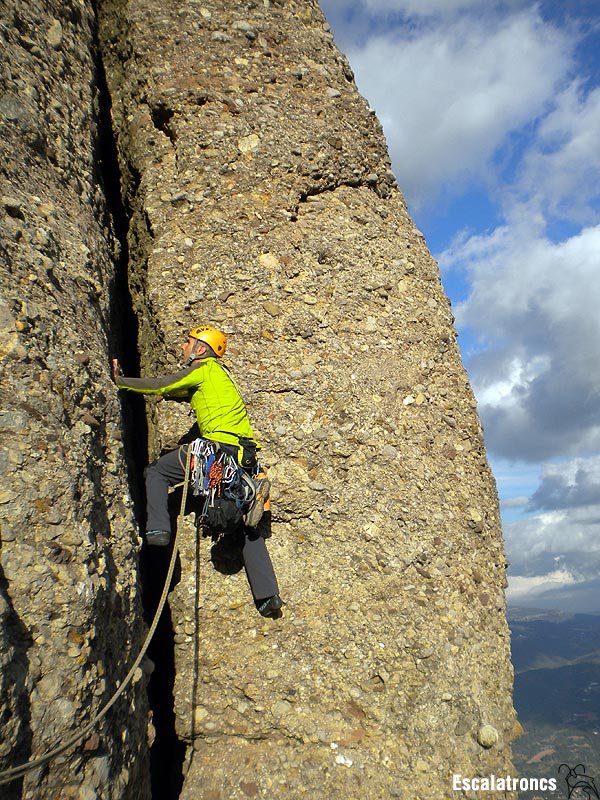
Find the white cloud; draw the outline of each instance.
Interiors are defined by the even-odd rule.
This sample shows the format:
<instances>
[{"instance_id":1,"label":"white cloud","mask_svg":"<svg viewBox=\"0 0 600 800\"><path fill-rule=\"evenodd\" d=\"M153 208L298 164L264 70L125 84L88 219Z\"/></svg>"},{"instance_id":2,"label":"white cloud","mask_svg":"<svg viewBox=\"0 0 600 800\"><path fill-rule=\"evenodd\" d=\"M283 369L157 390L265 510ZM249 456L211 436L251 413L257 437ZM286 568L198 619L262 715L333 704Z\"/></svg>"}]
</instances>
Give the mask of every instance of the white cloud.
<instances>
[{"instance_id":1,"label":"white cloud","mask_svg":"<svg viewBox=\"0 0 600 800\"><path fill-rule=\"evenodd\" d=\"M600 505L600 454L586 458L578 458L565 463L545 465L541 483L528 502L531 509L550 510Z\"/></svg>"},{"instance_id":2,"label":"white cloud","mask_svg":"<svg viewBox=\"0 0 600 800\"><path fill-rule=\"evenodd\" d=\"M505 526L505 539L507 555L511 565L510 573L512 577L543 579L556 572L566 573L575 581L589 580L597 577L600 571L600 503L578 508L546 512Z\"/></svg>"},{"instance_id":3,"label":"white cloud","mask_svg":"<svg viewBox=\"0 0 600 800\"><path fill-rule=\"evenodd\" d=\"M360 90L376 110L384 128L399 182L411 204L417 205L431 200L439 189L451 181L463 181L483 172L497 149L511 132L531 122L546 110L558 87L565 79L571 63L572 38L541 20L536 7L501 18L483 15L463 16L417 31L395 32L370 38L363 48L350 48L348 53Z\"/></svg>"},{"instance_id":4,"label":"white cloud","mask_svg":"<svg viewBox=\"0 0 600 800\"><path fill-rule=\"evenodd\" d=\"M543 576L535 576L531 577L517 576L510 578L507 596L512 603L517 602L526 595L530 595L535 591L545 591L568 585L572 585L576 582L572 575L565 570L556 570Z\"/></svg>"},{"instance_id":5,"label":"white cloud","mask_svg":"<svg viewBox=\"0 0 600 800\"><path fill-rule=\"evenodd\" d=\"M448 14L457 11L478 6L484 8L489 5L488 0L364 0L364 4L369 10L374 12L389 11L396 11L404 13L408 15L425 16L437 14Z\"/></svg>"},{"instance_id":6,"label":"white cloud","mask_svg":"<svg viewBox=\"0 0 600 800\"><path fill-rule=\"evenodd\" d=\"M531 608L559 610L574 613L588 613L596 614L600 613L600 579L571 583L550 582L533 587L530 591L511 590L511 581L509 577L508 600L510 605Z\"/></svg>"},{"instance_id":7,"label":"white cloud","mask_svg":"<svg viewBox=\"0 0 600 800\"><path fill-rule=\"evenodd\" d=\"M558 571L542 578L529 579L514 577L508 579L507 598L510 606L517 607L560 610L575 613L589 613L596 614L600 613L600 579L594 579L582 581L575 581L569 574Z\"/></svg>"},{"instance_id":8,"label":"white cloud","mask_svg":"<svg viewBox=\"0 0 600 800\"><path fill-rule=\"evenodd\" d=\"M495 5L487 0L321 0L321 4L326 14L336 11L337 12L360 11L373 17L390 14L390 12L412 18L425 18L439 16L447 16L466 11L475 10L480 14L489 14L495 12ZM528 0L505 0L504 6L520 7L528 5Z\"/></svg>"},{"instance_id":9,"label":"white cloud","mask_svg":"<svg viewBox=\"0 0 600 800\"><path fill-rule=\"evenodd\" d=\"M455 309L458 324L468 328L488 346L471 359L470 371L485 427L488 446L496 453L509 459L540 460L562 454L572 456L600 449L600 327L600 282L599 278L600 226L589 228L561 243L554 244L523 223L498 229L488 236L474 236L448 249L440 259L443 269L464 268L471 282L470 296Z\"/></svg>"},{"instance_id":10,"label":"white cloud","mask_svg":"<svg viewBox=\"0 0 600 800\"><path fill-rule=\"evenodd\" d=\"M523 508L527 506L529 502L529 498L523 494L518 496L512 497L501 500L501 506L504 508Z\"/></svg>"},{"instance_id":11,"label":"white cloud","mask_svg":"<svg viewBox=\"0 0 600 800\"><path fill-rule=\"evenodd\" d=\"M511 401L511 396L523 385L529 383L549 367L549 360L547 356L540 356L525 360L520 354L516 353L506 360L506 367L502 374L494 376L488 376L489 380L481 385L477 394L478 402L483 406L499 406Z\"/></svg>"},{"instance_id":12,"label":"white cloud","mask_svg":"<svg viewBox=\"0 0 600 800\"><path fill-rule=\"evenodd\" d=\"M566 572L557 571L541 578L509 578L507 597L509 605L515 607L550 609L556 609L577 613L600 613L600 580L576 581Z\"/></svg>"},{"instance_id":13,"label":"white cloud","mask_svg":"<svg viewBox=\"0 0 600 800\"><path fill-rule=\"evenodd\" d=\"M585 224L598 217L589 205L600 198L600 87L585 94L581 80L573 82L557 96L554 109L541 121L535 141L524 157L521 173L516 187L519 196L536 205L547 214L572 218Z\"/></svg>"},{"instance_id":14,"label":"white cloud","mask_svg":"<svg viewBox=\"0 0 600 800\"><path fill-rule=\"evenodd\" d=\"M506 551L510 564L507 595L510 604L544 608L561 608L582 611L596 611L600 603L597 590L597 576L600 571L600 455L557 463L544 464L541 481L536 469L523 465L510 469L506 463L501 466L497 474L499 484L509 495L519 484L532 493L529 497L514 495L501 503L504 514L515 508L520 517L517 521L504 525ZM543 512L522 517L523 511L527 509Z\"/></svg>"}]
</instances>

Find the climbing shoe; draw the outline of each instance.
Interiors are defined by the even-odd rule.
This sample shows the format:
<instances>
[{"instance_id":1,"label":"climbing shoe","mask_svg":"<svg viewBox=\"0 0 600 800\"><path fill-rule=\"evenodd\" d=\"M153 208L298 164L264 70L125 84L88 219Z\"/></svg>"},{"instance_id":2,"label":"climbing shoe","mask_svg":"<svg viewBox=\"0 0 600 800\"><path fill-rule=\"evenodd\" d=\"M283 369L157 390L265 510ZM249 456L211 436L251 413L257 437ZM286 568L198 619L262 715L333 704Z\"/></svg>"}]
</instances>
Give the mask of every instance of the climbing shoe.
<instances>
[{"instance_id":1,"label":"climbing shoe","mask_svg":"<svg viewBox=\"0 0 600 800\"><path fill-rule=\"evenodd\" d=\"M274 596L255 601L256 608L260 614L264 617L276 619L282 617L282 613L281 609L284 604L279 595L274 595Z\"/></svg>"},{"instance_id":2,"label":"climbing shoe","mask_svg":"<svg viewBox=\"0 0 600 800\"><path fill-rule=\"evenodd\" d=\"M255 494L254 499L245 517L245 523L247 527L255 528L259 524L264 512L265 503L269 496L271 485L270 481L265 477L258 477L253 479L255 490Z\"/></svg>"},{"instance_id":3,"label":"climbing shoe","mask_svg":"<svg viewBox=\"0 0 600 800\"><path fill-rule=\"evenodd\" d=\"M147 531L145 535L146 539L146 543L151 546L165 546L169 545L171 539L171 535L169 531L155 530L150 530L152 531Z\"/></svg>"}]
</instances>

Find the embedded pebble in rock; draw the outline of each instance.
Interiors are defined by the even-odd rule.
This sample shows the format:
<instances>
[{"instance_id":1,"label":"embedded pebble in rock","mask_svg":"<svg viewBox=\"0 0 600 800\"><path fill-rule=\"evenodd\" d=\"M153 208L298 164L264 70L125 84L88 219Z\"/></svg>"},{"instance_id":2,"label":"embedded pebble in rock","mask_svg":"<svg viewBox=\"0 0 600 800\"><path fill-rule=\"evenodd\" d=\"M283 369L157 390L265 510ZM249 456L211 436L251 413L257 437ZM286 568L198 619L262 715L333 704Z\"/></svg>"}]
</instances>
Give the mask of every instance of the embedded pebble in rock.
<instances>
[{"instance_id":1,"label":"embedded pebble in rock","mask_svg":"<svg viewBox=\"0 0 600 800\"><path fill-rule=\"evenodd\" d=\"M271 709L272 714L276 717L281 717L287 715L291 711L292 707L288 701L282 700L274 704Z\"/></svg>"},{"instance_id":2,"label":"embedded pebble in rock","mask_svg":"<svg viewBox=\"0 0 600 800\"><path fill-rule=\"evenodd\" d=\"M394 447L390 445L383 445L381 453L382 457L390 459L395 459L398 455L398 450Z\"/></svg>"},{"instance_id":3,"label":"embedded pebble in rock","mask_svg":"<svg viewBox=\"0 0 600 800\"><path fill-rule=\"evenodd\" d=\"M499 736L498 732L492 725L484 725L477 731L477 740L482 747L489 748L493 746L498 742Z\"/></svg>"},{"instance_id":4,"label":"embedded pebble in rock","mask_svg":"<svg viewBox=\"0 0 600 800\"><path fill-rule=\"evenodd\" d=\"M62 26L59 20L55 19L51 24L46 35L46 39L49 45L53 48L58 49L62 43L63 37L63 33Z\"/></svg>"}]
</instances>

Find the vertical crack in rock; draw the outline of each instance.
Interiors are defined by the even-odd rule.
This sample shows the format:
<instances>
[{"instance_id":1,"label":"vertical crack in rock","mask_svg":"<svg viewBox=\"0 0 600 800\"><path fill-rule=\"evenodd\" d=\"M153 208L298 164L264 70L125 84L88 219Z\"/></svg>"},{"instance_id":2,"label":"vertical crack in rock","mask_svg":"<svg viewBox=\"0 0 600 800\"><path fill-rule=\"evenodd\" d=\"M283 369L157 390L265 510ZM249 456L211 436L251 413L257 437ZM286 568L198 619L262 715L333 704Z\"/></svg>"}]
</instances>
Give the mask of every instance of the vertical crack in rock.
<instances>
[{"instance_id":1,"label":"vertical crack in rock","mask_svg":"<svg viewBox=\"0 0 600 800\"><path fill-rule=\"evenodd\" d=\"M5 742L11 741L14 745L10 755L16 760L12 763L23 763L30 759L32 742L31 717L28 674L31 666L29 654L33 642L30 632L22 622L12 602L10 594L10 586L0 565L0 652L4 655L3 674L0 684L0 692L3 696L0 700L0 728L3 732L2 749L6 750ZM18 800L22 797L23 785L23 777L0 788L5 800ZM12 714L6 713L10 706ZM1 754L6 757L6 751Z\"/></svg>"},{"instance_id":2,"label":"vertical crack in rock","mask_svg":"<svg viewBox=\"0 0 600 800\"><path fill-rule=\"evenodd\" d=\"M111 312L114 352L120 358L125 374L138 375L140 370L140 330L149 330L140 320L147 320L150 312L145 303L145 255L151 235L146 217L135 213L139 175L133 166L127 172L129 178L128 189L122 197L121 171L111 117L111 100L107 85L101 53L99 59L99 77L101 124L99 161L101 165L108 205L119 246L119 253ZM163 800L178 800L183 780L182 770L185 748L175 733L173 702L174 668L174 635L169 606L167 602L148 651L149 658L154 666L148 685L148 693L152 715L153 739L150 752L151 797ZM128 458L130 488L135 501L136 515L140 531L145 521L143 475L149 452L148 429L144 400L139 394L123 395L123 425L125 450ZM151 624L161 595L167 571L165 551L144 550L141 555L142 600L147 624ZM156 127L166 133L172 112L162 106L153 110L152 117ZM143 221L143 235L137 234L134 225ZM130 251L130 240L135 244ZM134 291L137 302L132 301Z\"/></svg>"},{"instance_id":3,"label":"vertical crack in rock","mask_svg":"<svg viewBox=\"0 0 600 800\"><path fill-rule=\"evenodd\" d=\"M139 329L138 320L134 312L128 280L129 249L128 240L129 217L121 196L120 171L111 120L110 101L100 50L97 44L98 59L97 64L98 107L99 124L97 162L106 197L107 209L115 236L115 270L109 312L109 326L111 354L119 359L125 374L137 375L139 371L140 361L138 345ZM147 430L144 403L142 396L131 394L125 396L122 404L124 439L130 488L135 505L137 522L142 523L143 484L141 478L141 470L147 461Z\"/></svg>"}]
</instances>

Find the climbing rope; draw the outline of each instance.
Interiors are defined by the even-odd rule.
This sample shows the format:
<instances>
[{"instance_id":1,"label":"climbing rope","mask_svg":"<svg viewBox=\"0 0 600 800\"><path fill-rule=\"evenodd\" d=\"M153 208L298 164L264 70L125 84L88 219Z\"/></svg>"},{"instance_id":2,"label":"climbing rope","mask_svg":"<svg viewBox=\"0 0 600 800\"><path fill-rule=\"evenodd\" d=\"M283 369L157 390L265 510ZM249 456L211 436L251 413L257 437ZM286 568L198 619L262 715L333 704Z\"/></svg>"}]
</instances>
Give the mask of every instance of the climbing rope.
<instances>
[{"instance_id":1,"label":"climbing rope","mask_svg":"<svg viewBox=\"0 0 600 800\"><path fill-rule=\"evenodd\" d=\"M132 680L136 671L144 656L155 632L167 598L174 571L178 549L176 539L175 541L168 570L162 594L152 622L140 651L125 678L108 702L92 719L86 726L67 740L42 756L19 765L0 772L0 785L5 784L24 776L28 772L48 762L64 752L83 739L108 712L125 690ZM178 521L183 518L187 500L190 473L191 447L188 447L185 469L185 474L180 511Z\"/></svg>"}]
</instances>

